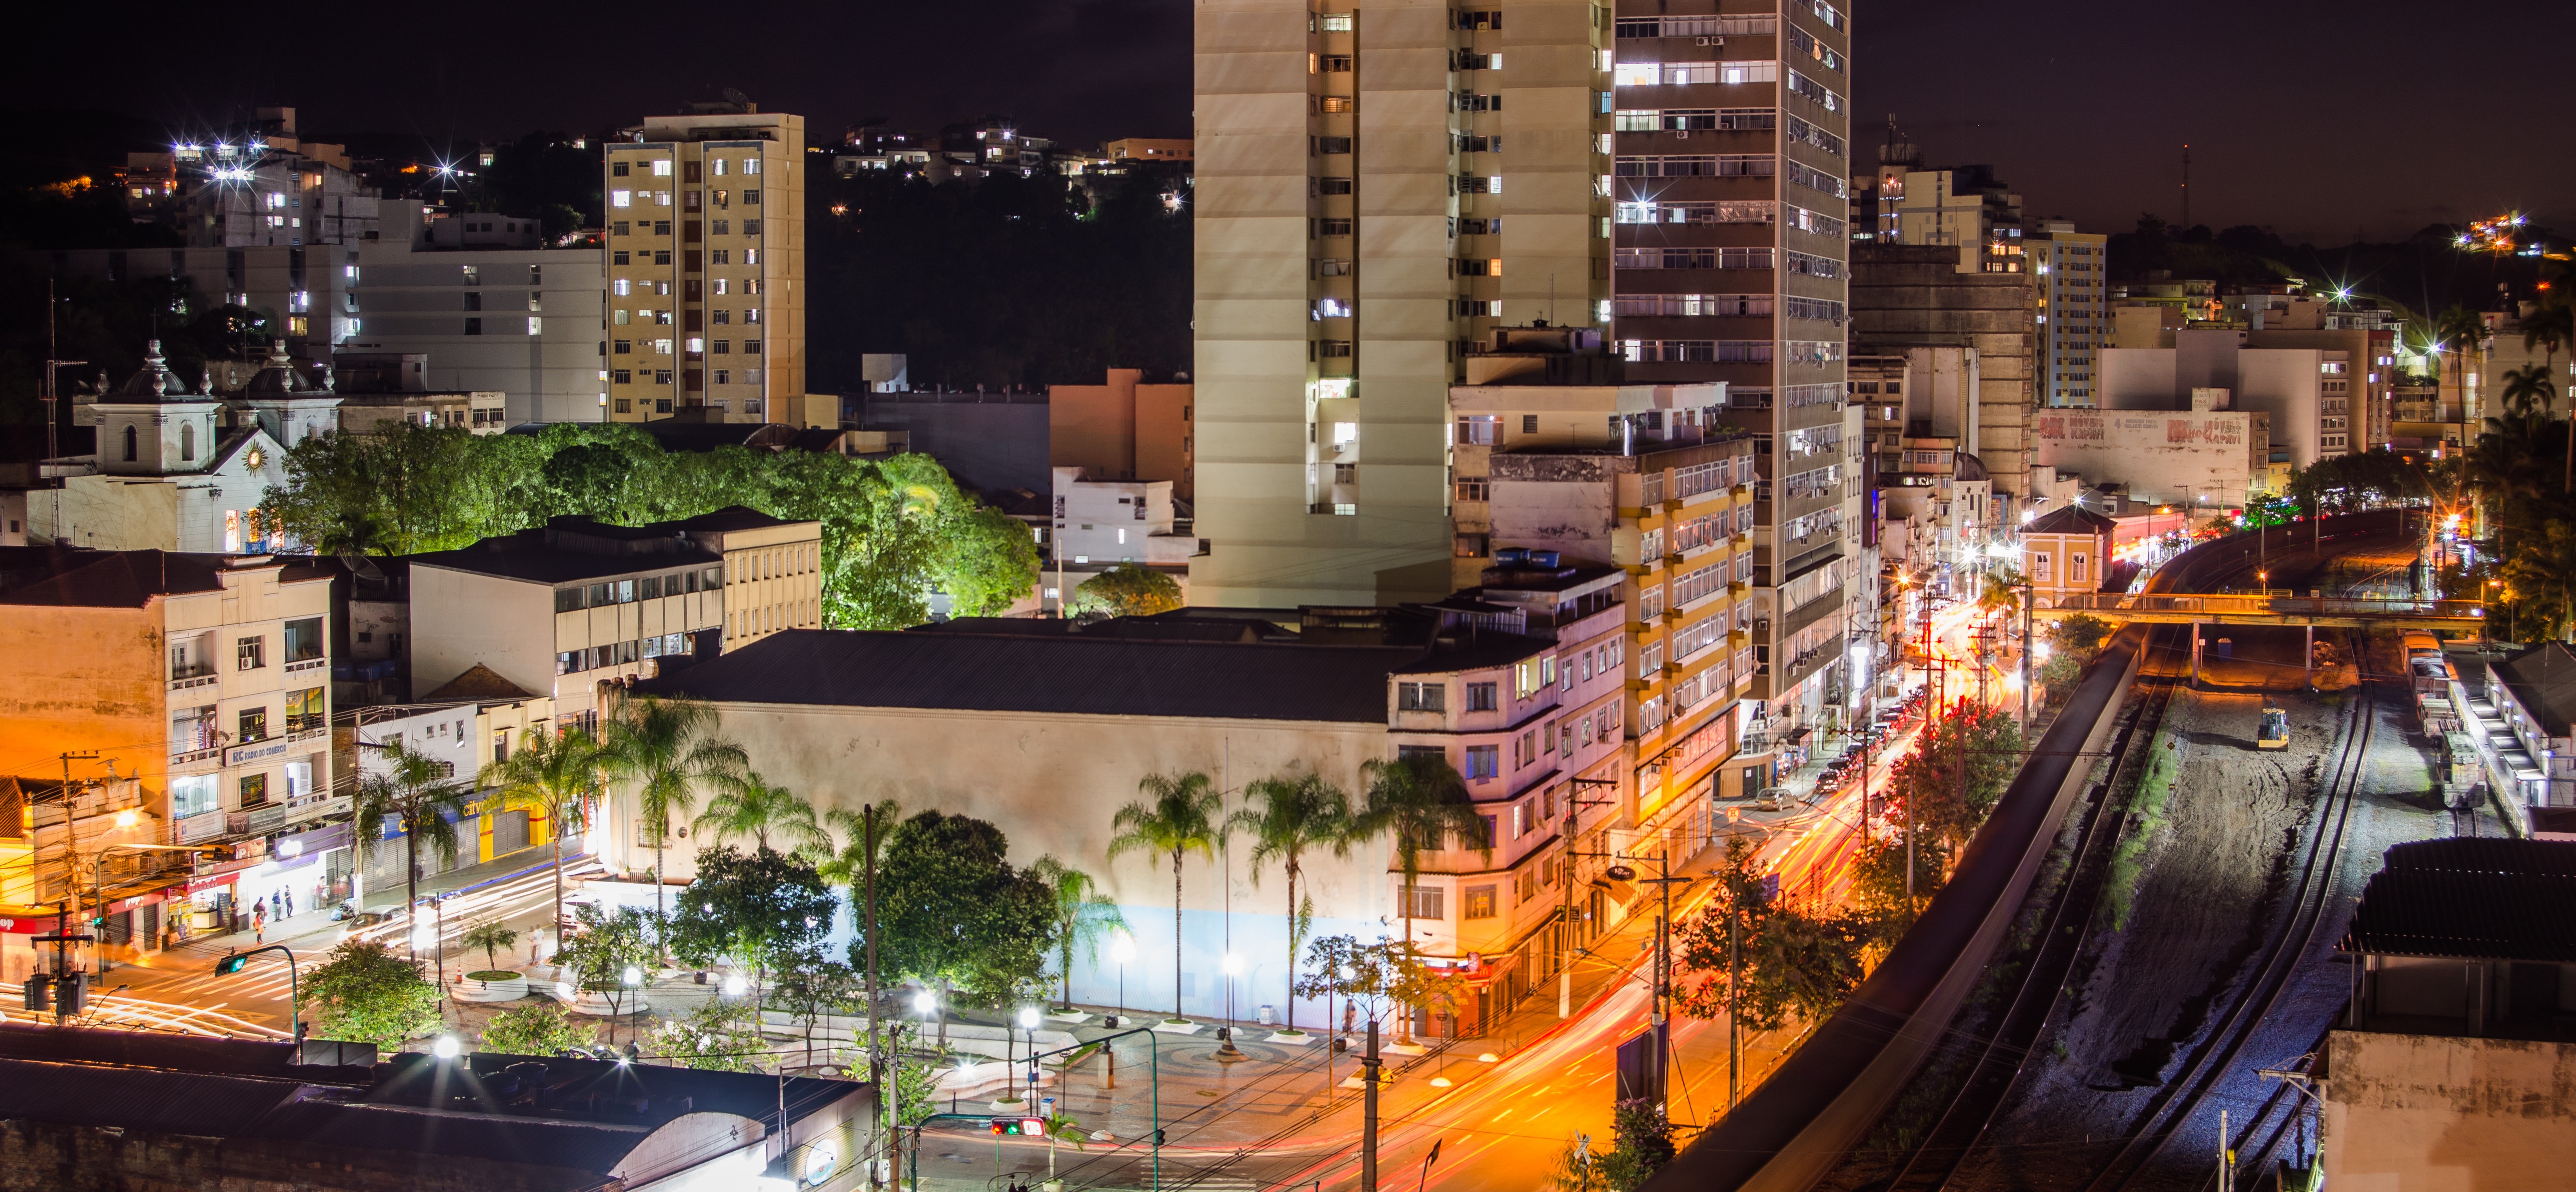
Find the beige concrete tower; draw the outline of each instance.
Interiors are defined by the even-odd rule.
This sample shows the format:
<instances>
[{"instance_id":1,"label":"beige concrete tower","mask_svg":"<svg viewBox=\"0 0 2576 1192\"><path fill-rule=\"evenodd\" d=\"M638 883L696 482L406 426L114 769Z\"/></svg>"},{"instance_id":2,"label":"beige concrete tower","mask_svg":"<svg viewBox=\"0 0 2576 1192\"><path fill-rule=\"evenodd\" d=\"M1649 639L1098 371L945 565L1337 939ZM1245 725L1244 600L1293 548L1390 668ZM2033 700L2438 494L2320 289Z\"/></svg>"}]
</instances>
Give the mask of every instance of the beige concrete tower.
<instances>
[{"instance_id":1,"label":"beige concrete tower","mask_svg":"<svg viewBox=\"0 0 2576 1192\"><path fill-rule=\"evenodd\" d=\"M1195 11L1195 378L1198 396L1197 529L1211 549L1192 564L1191 601L1211 605L1373 604L1447 594L1452 550L1447 389L1461 374L1466 342L1497 323L1542 319L1596 326L1608 295L1608 9L1588 2L1479 0L1471 11L1418 0L1201 0Z\"/></svg>"},{"instance_id":2,"label":"beige concrete tower","mask_svg":"<svg viewBox=\"0 0 2576 1192\"><path fill-rule=\"evenodd\" d=\"M1613 333L1627 358L1630 383L1728 382L1726 421L1757 436L1752 600L1740 602L1758 661L1752 691L1759 713L1745 726L1747 759L1805 725L1830 722L1852 680L1845 594L1864 587L1859 417L1847 409L1850 13L1840 0L1620 0L1616 24L1616 289Z\"/></svg>"},{"instance_id":3,"label":"beige concrete tower","mask_svg":"<svg viewBox=\"0 0 2576 1192\"><path fill-rule=\"evenodd\" d=\"M654 117L605 148L608 235L607 420L633 422L679 416L726 422L784 422L803 426L838 425L837 399L808 403L805 393L805 297L804 118L759 111L750 104L723 104L689 115Z\"/></svg>"}]
</instances>

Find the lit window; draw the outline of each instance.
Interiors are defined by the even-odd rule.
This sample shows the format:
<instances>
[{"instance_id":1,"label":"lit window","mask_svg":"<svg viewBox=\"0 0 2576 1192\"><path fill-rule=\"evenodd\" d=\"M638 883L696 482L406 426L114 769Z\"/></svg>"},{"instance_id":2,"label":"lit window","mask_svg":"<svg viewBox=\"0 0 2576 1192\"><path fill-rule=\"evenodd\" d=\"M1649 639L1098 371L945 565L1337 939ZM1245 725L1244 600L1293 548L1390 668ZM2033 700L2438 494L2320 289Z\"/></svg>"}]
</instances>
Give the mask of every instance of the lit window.
<instances>
[{"instance_id":1,"label":"lit window","mask_svg":"<svg viewBox=\"0 0 2576 1192\"><path fill-rule=\"evenodd\" d=\"M611 191L611 206L618 208L626 208L631 205L632 191L621 189Z\"/></svg>"},{"instance_id":2,"label":"lit window","mask_svg":"<svg viewBox=\"0 0 2576 1192\"><path fill-rule=\"evenodd\" d=\"M652 162L652 173L656 176L671 176L673 172L673 164L668 158Z\"/></svg>"}]
</instances>

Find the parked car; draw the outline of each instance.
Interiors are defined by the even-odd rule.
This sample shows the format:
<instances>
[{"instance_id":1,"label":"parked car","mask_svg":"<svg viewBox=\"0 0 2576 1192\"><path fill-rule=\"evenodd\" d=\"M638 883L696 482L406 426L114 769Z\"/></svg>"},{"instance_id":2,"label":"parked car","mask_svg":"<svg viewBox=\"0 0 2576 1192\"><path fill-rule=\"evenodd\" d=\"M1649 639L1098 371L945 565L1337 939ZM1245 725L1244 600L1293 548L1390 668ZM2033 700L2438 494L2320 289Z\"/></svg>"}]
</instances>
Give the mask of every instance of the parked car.
<instances>
[{"instance_id":1,"label":"parked car","mask_svg":"<svg viewBox=\"0 0 2576 1192\"><path fill-rule=\"evenodd\" d=\"M1788 807L1792 793L1785 787L1774 786L1762 789L1754 798L1754 809L1762 811L1779 811Z\"/></svg>"}]
</instances>

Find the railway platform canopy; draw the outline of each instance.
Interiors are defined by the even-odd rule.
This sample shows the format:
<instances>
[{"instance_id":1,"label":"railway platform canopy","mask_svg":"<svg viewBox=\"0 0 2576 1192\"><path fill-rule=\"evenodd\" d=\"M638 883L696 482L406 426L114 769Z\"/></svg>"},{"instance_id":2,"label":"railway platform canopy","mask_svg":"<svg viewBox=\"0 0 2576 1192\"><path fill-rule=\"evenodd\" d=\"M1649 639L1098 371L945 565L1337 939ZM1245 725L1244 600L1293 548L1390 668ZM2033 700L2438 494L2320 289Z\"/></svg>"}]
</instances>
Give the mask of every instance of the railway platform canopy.
<instances>
[{"instance_id":1,"label":"railway platform canopy","mask_svg":"<svg viewBox=\"0 0 2576 1192\"><path fill-rule=\"evenodd\" d=\"M2063 619L2081 614L2122 621L2187 624L2222 624L2475 631L2484 628L2485 605L2477 601L2360 597L2306 596L2281 593L2264 594L2194 595L2107 592L2064 597L2032 612L2039 619Z\"/></svg>"}]
</instances>

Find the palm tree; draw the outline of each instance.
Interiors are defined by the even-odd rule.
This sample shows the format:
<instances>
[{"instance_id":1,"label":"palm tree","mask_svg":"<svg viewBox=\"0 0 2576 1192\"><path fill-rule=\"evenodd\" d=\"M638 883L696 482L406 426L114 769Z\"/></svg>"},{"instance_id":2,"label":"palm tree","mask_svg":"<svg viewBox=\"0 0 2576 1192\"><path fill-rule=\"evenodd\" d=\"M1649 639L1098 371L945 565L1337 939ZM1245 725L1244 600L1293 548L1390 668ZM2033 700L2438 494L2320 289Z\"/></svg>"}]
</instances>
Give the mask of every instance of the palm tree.
<instances>
[{"instance_id":1,"label":"palm tree","mask_svg":"<svg viewBox=\"0 0 2576 1192\"><path fill-rule=\"evenodd\" d=\"M2502 567L2506 601L2513 609L2517 629L2524 627L2525 616L2536 631L2531 640L2569 638L2571 622L2576 622L2576 529L2563 521L2552 521L2545 526L2537 542L2529 542Z\"/></svg>"},{"instance_id":2,"label":"palm tree","mask_svg":"<svg viewBox=\"0 0 2576 1192\"><path fill-rule=\"evenodd\" d=\"M866 942L866 961L863 975L867 1013L867 1051L872 1079L896 1080L900 1067L880 1067L880 1058L888 1053L880 1046L879 1021L880 1016L876 876L884 861L891 828L900 815L899 805L890 798L853 810L837 807L826 810L825 821L847 840L834 855L818 864L818 876L835 887L859 893L853 904L854 919ZM875 1132L872 1124L869 1145L874 1146Z\"/></svg>"},{"instance_id":3,"label":"palm tree","mask_svg":"<svg viewBox=\"0 0 2576 1192\"><path fill-rule=\"evenodd\" d=\"M698 702L642 696L623 701L607 724L601 758L608 774L635 786L640 826L653 835L657 922L664 910L662 889L664 852L673 816L689 812L698 786L730 786L747 770L748 757L739 745L715 735L719 717L711 706Z\"/></svg>"},{"instance_id":4,"label":"palm tree","mask_svg":"<svg viewBox=\"0 0 2576 1192\"><path fill-rule=\"evenodd\" d=\"M384 768L360 776L354 795L355 832L369 854L384 841L388 829L402 833L406 854L406 920L412 916L417 903L419 846L425 838L448 864L454 864L459 844L455 817L461 816L474 788L470 782L453 779L453 765L409 750L397 741L372 746L382 752Z\"/></svg>"},{"instance_id":5,"label":"palm tree","mask_svg":"<svg viewBox=\"0 0 2576 1192\"><path fill-rule=\"evenodd\" d=\"M1070 1011L1070 977L1073 952L1078 945L1083 948L1087 960L1095 960L1099 941L1109 930L1128 928L1114 901L1102 894L1096 881L1086 873L1063 864L1050 854L1031 865L1027 872L1045 885L1052 898L1055 937L1059 951L1062 1007Z\"/></svg>"},{"instance_id":6,"label":"palm tree","mask_svg":"<svg viewBox=\"0 0 2576 1192\"><path fill-rule=\"evenodd\" d=\"M2500 393L2500 403L2510 416L2523 417L2545 413L2553 408L2557 394L2554 382L2547 365L2531 365L2519 369L2509 370L2502 375L2503 387Z\"/></svg>"},{"instance_id":7,"label":"palm tree","mask_svg":"<svg viewBox=\"0 0 2576 1192\"><path fill-rule=\"evenodd\" d=\"M1292 987L1286 1002L1286 1035L1298 1036L1294 1023L1296 967L1305 932L1313 917L1311 893L1301 905L1298 890L1303 855L1310 849L1329 849L1337 856L1347 857L1358 837L1348 793L1317 774L1267 776L1246 786L1247 805L1228 819L1228 828L1248 830L1255 842L1250 858L1256 886L1260 865L1274 858L1282 862L1287 884L1288 960L1286 978Z\"/></svg>"},{"instance_id":8,"label":"palm tree","mask_svg":"<svg viewBox=\"0 0 2576 1192\"><path fill-rule=\"evenodd\" d=\"M1175 1008L1171 1021L1182 1022L1182 874L1184 856L1193 851L1212 861L1215 848L1225 837L1216 819L1223 800L1208 775L1193 771L1175 777L1158 774L1147 775L1138 786L1147 799L1133 802L1115 812L1112 825L1120 831L1110 843L1106 854L1113 859L1125 852L1140 851L1171 857L1175 891Z\"/></svg>"},{"instance_id":9,"label":"palm tree","mask_svg":"<svg viewBox=\"0 0 2576 1192\"><path fill-rule=\"evenodd\" d=\"M497 951L514 946L519 933L498 919L493 919L469 928L460 935L460 944L470 949L479 949L487 951L487 968L497 969Z\"/></svg>"},{"instance_id":10,"label":"palm tree","mask_svg":"<svg viewBox=\"0 0 2576 1192\"><path fill-rule=\"evenodd\" d=\"M589 733L575 726L556 735L536 730L523 735L519 748L506 758L485 765L476 781L486 789L496 789L500 807L535 810L547 819L553 854L555 932L559 946L565 921L563 910L563 837L569 832L587 830L592 802L602 795L600 743Z\"/></svg>"},{"instance_id":11,"label":"palm tree","mask_svg":"<svg viewBox=\"0 0 2576 1192\"><path fill-rule=\"evenodd\" d=\"M692 824L705 838L717 843L734 836L750 836L761 850L770 848L770 834L775 833L795 851L827 852L832 838L819 825L811 802L784 787L768 785L756 772L724 784Z\"/></svg>"},{"instance_id":12,"label":"palm tree","mask_svg":"<svg viewBox=\"0 0 2576 1192\"><path fill-rule=\"evenodd\" d=\"M1365 838L1392 831L1402 883L1398 907L1404 923L1403 953L1409 960L1414 949L1411 924L1414 910L1412 892L1420 873L1423 852L1440 849L1449 837L1471 842L1483 858L1491 860L1492 842L1485 820L1476 810L1462 778L1442 754L1419 754L1364 761L1362 770L1367 786L1364 809L1359 817L1359 836ZM1410 1015L1399 1017L1398 1040L1409 1041Z\"/></svg>"},{"instance_id":13,"label":"palm tree","mask_svg":"<svg viewBox=\"0 0 2576 1192\"><path fill-rule=\"evenodd\" d=\"M2473 399L2467 388L2467 370L2469 353L2479 348L2488 334L2482 315L2463 306L2454 305L2437 316L2433 329L2436 351L2446 349L2453 353L2455 374L2459 379L2464 413Z\"/></svg>"}]
</instances>

